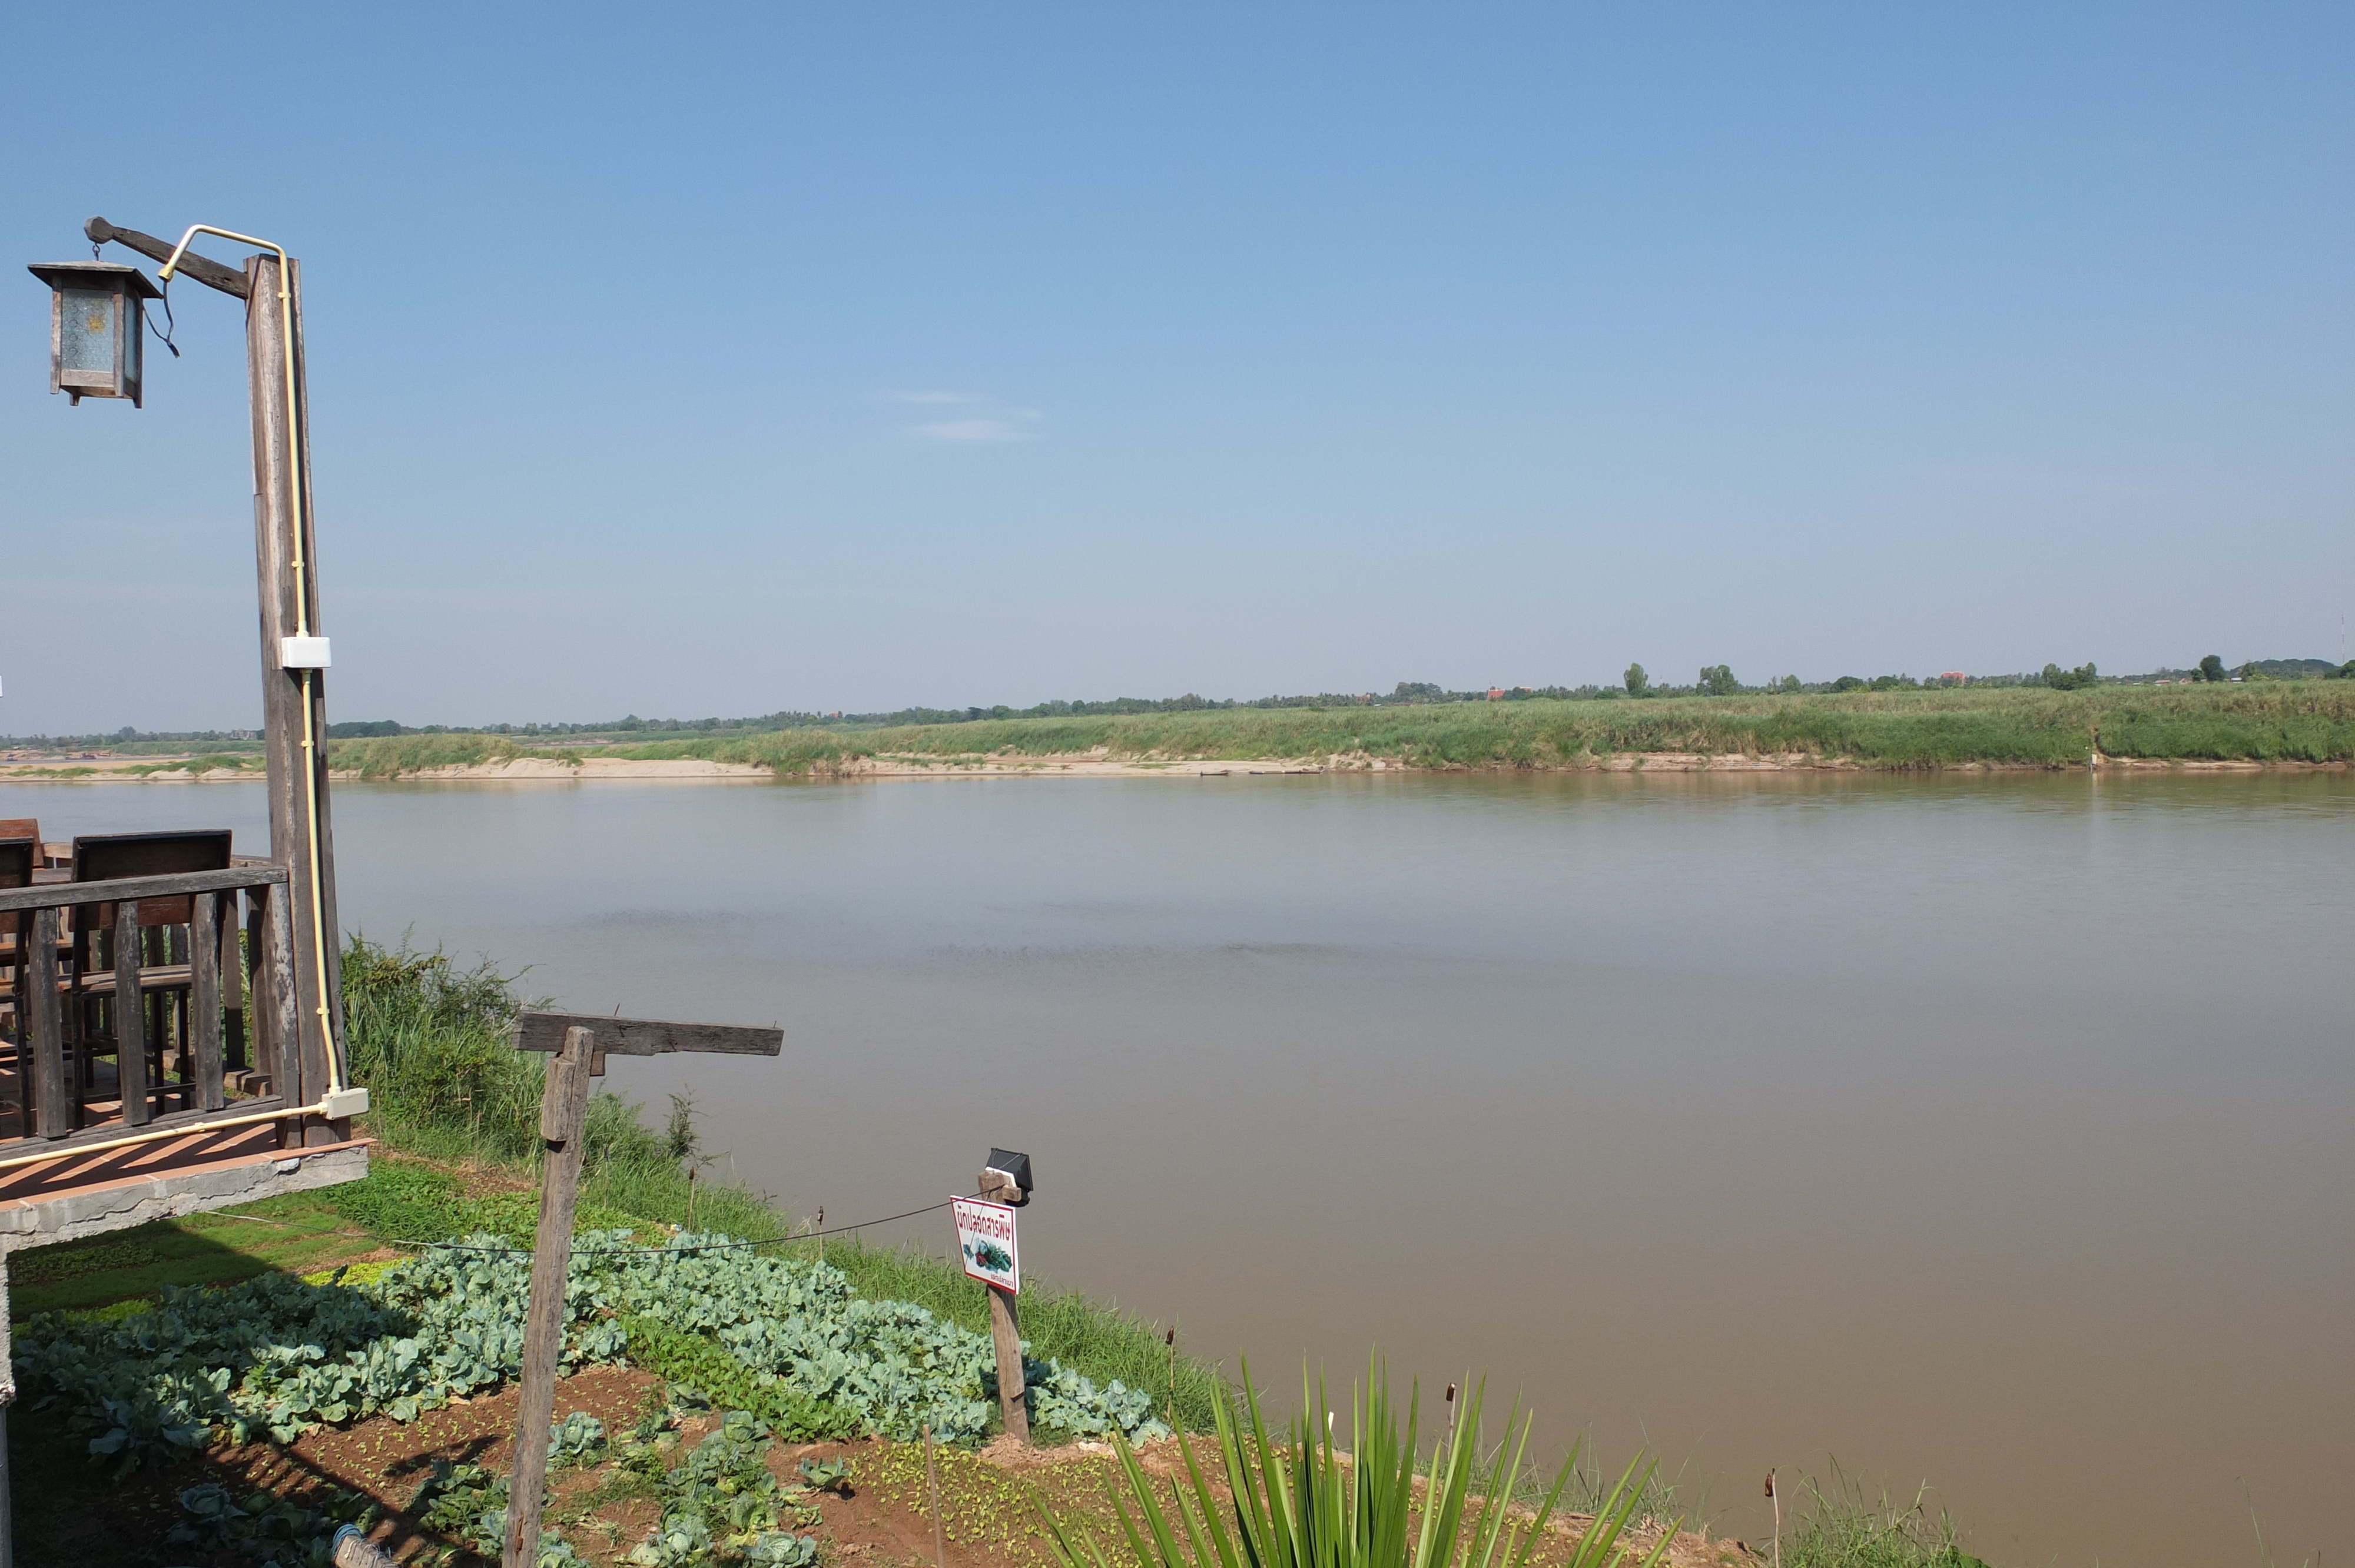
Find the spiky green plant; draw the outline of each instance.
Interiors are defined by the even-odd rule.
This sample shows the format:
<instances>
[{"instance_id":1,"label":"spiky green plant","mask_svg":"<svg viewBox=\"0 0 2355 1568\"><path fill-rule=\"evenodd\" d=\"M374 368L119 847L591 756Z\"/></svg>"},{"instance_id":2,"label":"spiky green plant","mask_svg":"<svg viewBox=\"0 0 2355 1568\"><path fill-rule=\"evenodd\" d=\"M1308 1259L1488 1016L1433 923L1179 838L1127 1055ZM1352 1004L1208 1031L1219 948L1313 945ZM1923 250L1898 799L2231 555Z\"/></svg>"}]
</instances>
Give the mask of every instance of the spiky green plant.
<instances>
[{"instance_id":1,"label":"spiky green plant","mask_svg":"<svg viewBox=\"0 0 2355 1568\"><path fill-rule=\"evenodd\" d=\"M1285 1446L1273 1441L1244 1364L1244 1422L1223 1404L1217 1408L1217 1454L1229 1495L1222 1504L1191 1440L1180 1436L1187 1481L1170 1488L1173 1515L1129 1446L1114 1435L1121 1475L1111 1486L1112 1500L1134 1568L1526 1568L1578 1459L1577 1445L1535 1509L1524 1511L1510 1501L1523 1469L1533 1419L1515 1406L1494 1464L1483 1467L1477 1455L1483 1386L1473 1389L1454 1431L1439 1437L1424 1481L1416 1478L1419 1395L1412 1392L1402 1436L1383 1366L1377 1358L1353 1400L1352 1447L1337 1451L1329 1417L1320 1432L1309 1413L1327 1408L1322 1385L1312 1392L1304 1374L1303 1403ZM1562 1568L1608 1568L1651 1473L1651 1463L1637 1459L1625 1471ZM1062 1568L1121 1568L1085 1524L1060 1520L1033 1491L1051 1551ZM1676 1531L1672 1522L1642 1564L1655 1568Z\"/></svg>"}]
</instances>

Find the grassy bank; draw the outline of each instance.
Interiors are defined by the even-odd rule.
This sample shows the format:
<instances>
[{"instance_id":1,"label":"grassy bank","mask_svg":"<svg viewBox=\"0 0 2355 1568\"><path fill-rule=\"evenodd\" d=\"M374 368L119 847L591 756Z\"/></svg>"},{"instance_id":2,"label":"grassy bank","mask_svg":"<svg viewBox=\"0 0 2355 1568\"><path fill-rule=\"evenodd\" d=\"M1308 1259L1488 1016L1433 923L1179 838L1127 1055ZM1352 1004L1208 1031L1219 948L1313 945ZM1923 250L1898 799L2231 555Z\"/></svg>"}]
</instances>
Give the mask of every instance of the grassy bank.
<instances>
[{"instance_id":1,"label":"grassy bank","mask_svg":"<svg viewBox=\"0 0 2355 1568\"><path fill-rule=\"evenodd\" d=\"M357 937L348 946L344 970L347 1023L357 1080L369 1085L376 1107L364 1129L394 1150L450 1168L472 1168L517 1191L506 1196L468 1196L403 1175L362 1184L344 1204L367 1203L369 1229L403 1239L436 1239L476 1228L498 1229L527 1245L538 1211L531 1192L544 1059L509 1047L506 1032L518 1000L508 979L486 966L463 971L443 955L389 949ZM657 1132L631 1103L602 1092L592 1098L581 1192L582 1228L649 1221L748 1237L781 1236L802 1227L768 1195L740 1186L688 1178L705 1156L690 1104L674 1103ZM1022 1327L1036 1356L1065 1362L1097 1381L1154 1391L1157 1404L1167 1400L1171 1364L1162 1329L1039 1281L1026 1280ZM964 1328L988 1331L986 1290L940 1256L866 1245L847 1235L823 1243L824 1261L848 1275L854 1292L869 1299L910 1301ZM1182 1424L1206 1430L1227 1385L1215 1366L1181 1354L1177 1364L1176 1411ZM790 1239L766 1250L773 1255L817 1257L820 1242Z\"/></svg>"},{"instance_id":2,"label":"grassy bank","mask_svg":"<svg viewBox=\"0 0 2355 1568\"><path fill-rule=\"evenodd\" d=\"M332 1298L344 1268L411 1255L411 1243L485 1231L527 1245L538 1214L531 1156L543 1062L506 1046L515 988L495 970L354 939L344 965L356 1070L378 1103L365 1129L381 1142L369 1179L36 1251L16 1260L12 1307L20 1317L69 1309L94 1331L113 1326L90 1377L144 1376L121 1360L133 1350L167 1372L174 1325L244 1311L204 1299L291 1310L285 1274L308 1274ZM427 1460L481 1448L448 1448L453 1423L491 1443L513 1401L494 1378L432 1415L339 1414L342 1390L301 1392L315 1351L294 1355L272 1396L322 1427L297 1441L259 1433L185 1446L176 1465L154 1431L125 1422L147 1457L132 1467L91 1442L89 1414L36 1391L11 1427L19 1476L37 1481L20 1520L25 1540L88 1555L90 1521L103 1520L110 1551L188 1530L185 1488L191 1476L294 1510L368 1494L429 1542L457 1539L432 1524ZM650 1235L672 1224L768 1237L793 1228L762 1193L687 1180L700 1150L690 1113L652 1128L623 1101L602 1096L593 1104L581 1227ZM763 1389L709 1335L627 1317L629 1384L581 1382L650 1414L640 1429L695 1433L709 1401L748 1405L785 1436L854 1436L833 1405ZM1026 1288L1023 1319L1034 1353L1107 1384L1117 1379L1196 1432L1211 1427L1232 1390L1216 1367L1181 1356L1171 1391L1168 1352L1156 1326L1051 1288ZM1785 1546L1820 1568L1972 1568L1942 1520L1820 1495L1815 1521L1797 1521ZM1001 1544L990 1568L1048 1568L1025 1486L968 1452L943 1455L953 1542ZM941 1258L833 1241L823 1255L866 1302L915 1304L964 1329L986 1331L982 1290ZM628 1461L566 1481L569 1513L552 1513L588 1545L597 1508L651 1496L664 1472ZM912 1506L920 1448L863 1446L858 1462L879 1499ZM1098 1509L1108 1464L1100 1455L1029 1475L1059 1508ZM471 1264L400 1298L411 1313L464 1298L486 1265ZM1663 1520L1696 1511L1656 1481L1640 1510ZM75 1331L53 1319L19 1325L19 1351L42 1340ZM1608 1488L1596 1471L1573 1477L1569 1498L1590 1507ZM761 1249L762 1257L813 1258L815 1242L791 1238ZM685 1287L701 1311L725 1296L699 1286ZM167 1287L228 1287L173 1299ZM184 1551L167 1560L215 1563L216 1556ZM159 1295L169 1311L139 1317ZM628 1514L624 1538L647 1521ZM273 1330L269 1342L309 1343ZM594 1561L619 1563L610 1545Z\"/></svg>"},{"instance_id":3,"label":"grassy bank","mask_svg":"<svg viewBox=\"0 0 2355 1568\"><path fill-rule=\"evenodd\" d=\"M823 775L862 758L1029 758L1092 753L1129 760L1378 758L1413 768L1560 768L1594 765L1612 757L1664 753L1802 757L1896 770L1983 764L2054 768L2082 762L2096 743L2110 757L2174 761L2236 761L2316 764L2355 760L2355 682L2301 681L2165 686L1958 689L1579 701L1538 700L1409 706L1256 709L1057 718L980 719L967 723L855 729L826 727L535 753L505 736L445 735L380 737L335 743L334 765L372 777L530 756L709 760L768 767L785 776Z\"/></svg>"}]
</instances>

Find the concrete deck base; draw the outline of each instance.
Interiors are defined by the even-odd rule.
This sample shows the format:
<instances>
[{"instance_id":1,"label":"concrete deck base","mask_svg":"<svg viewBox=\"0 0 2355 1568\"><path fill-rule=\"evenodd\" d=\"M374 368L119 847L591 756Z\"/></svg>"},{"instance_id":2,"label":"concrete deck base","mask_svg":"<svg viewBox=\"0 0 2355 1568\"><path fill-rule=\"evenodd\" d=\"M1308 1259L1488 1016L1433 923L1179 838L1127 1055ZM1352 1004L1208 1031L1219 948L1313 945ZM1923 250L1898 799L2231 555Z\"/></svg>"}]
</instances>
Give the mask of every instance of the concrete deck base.
<instances>
[{"instance_id":1,"label":"concrete deck base","mask_svg":"<svg viewBox=\"0 0 2355 1568\"><path fill-rule=\"evenodd\" d=\"M52 1160L0 1172L0 1254L94 1235L161 1219L240 1204L275 1195L359 1180L368 1174L368 1140L281 1150L273 1123L208 1133L199 1128L180 1139Z\"/></svg>"}]
</instances>

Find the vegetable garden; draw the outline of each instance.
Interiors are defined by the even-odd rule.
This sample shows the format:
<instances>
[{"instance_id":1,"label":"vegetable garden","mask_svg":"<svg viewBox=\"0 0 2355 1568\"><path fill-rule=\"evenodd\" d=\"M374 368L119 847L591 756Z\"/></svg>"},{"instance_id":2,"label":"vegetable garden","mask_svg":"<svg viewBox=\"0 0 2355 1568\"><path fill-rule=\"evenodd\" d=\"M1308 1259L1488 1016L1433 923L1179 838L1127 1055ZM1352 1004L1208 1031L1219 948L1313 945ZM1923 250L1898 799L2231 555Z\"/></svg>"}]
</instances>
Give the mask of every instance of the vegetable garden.
<instances>
[{"instance_id":1,"label":"vegetable garden","mask_svg":"<svg viewBox=\"0 0 2355 1568\"><path fill-rule=\"evenodd\" d=\"M21 1327L15 1349L27 1404L60 1408L94 1457L120 1474L183 1457L216 1441L291 1443L313 1429L384 1415L404 1423L511 1379L520 1369L530 1261L502 1236L485 1231L400 1263L342 1270L316 1282L274 1273L226 1287L165 1290L146 1311L41 1315ZM858 1298L842 1271L815 1261L760 1256L721 1236L685 1234L645 1246L625 1230L580 1234L568 1277L565 1370L623 1363L638 1353L741 1411L732 1443L838 1438L870 1433L906 1441L928 1425L942 1441L970 1444L986 1436L995 1420L995 1361L988 1338L912 1304ZM1025 1367L1033 1421L1071 1434L1147 1441L1168 1433L1146 1393L1044 1360ZM792 1568L772 1530L699 1534L682 1526L698 1553L736 1536L739 1560ZM707 1560L658 1553L649 1563Z\"/></svg>"}]
</instances>

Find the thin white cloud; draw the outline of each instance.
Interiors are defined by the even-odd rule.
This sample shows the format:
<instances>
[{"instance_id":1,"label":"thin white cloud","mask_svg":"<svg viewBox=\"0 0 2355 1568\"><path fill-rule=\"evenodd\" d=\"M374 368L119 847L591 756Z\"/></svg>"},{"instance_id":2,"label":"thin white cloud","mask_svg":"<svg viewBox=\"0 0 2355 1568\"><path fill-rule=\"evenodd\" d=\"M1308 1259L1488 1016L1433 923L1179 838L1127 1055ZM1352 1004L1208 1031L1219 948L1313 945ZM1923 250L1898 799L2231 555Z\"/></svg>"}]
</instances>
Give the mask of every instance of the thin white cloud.
<instances>
[{"instance_id":1,"label":"thin white cloud","mask_svg":"<svg viewBox=\"0 0 2355 1568\"><path fill-rule=\"evenodd\" d=\"M947 442L1006 442L1034 439L1035 432L1012 419L983 418L931 423L914 427L915 433L928 440Z\"/></svg>"}]
</instances>

